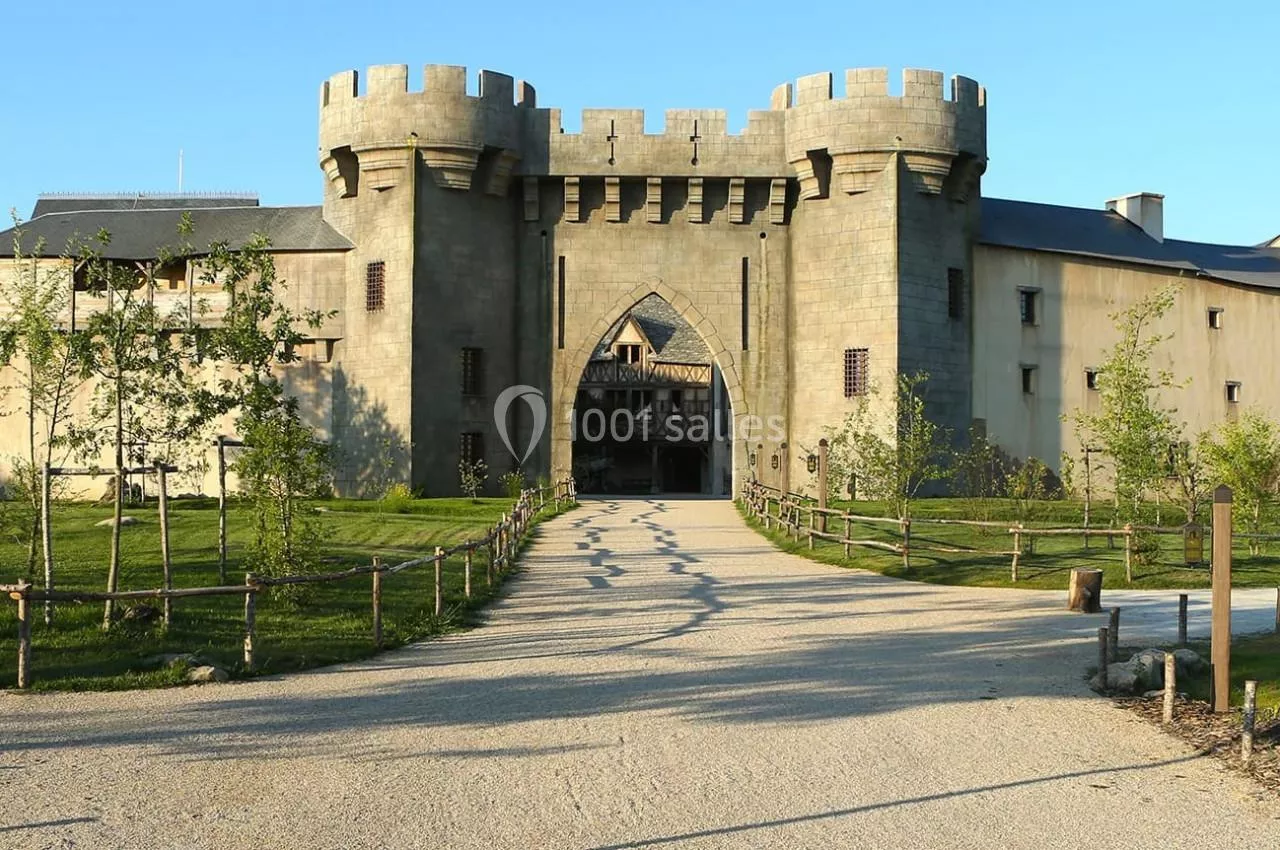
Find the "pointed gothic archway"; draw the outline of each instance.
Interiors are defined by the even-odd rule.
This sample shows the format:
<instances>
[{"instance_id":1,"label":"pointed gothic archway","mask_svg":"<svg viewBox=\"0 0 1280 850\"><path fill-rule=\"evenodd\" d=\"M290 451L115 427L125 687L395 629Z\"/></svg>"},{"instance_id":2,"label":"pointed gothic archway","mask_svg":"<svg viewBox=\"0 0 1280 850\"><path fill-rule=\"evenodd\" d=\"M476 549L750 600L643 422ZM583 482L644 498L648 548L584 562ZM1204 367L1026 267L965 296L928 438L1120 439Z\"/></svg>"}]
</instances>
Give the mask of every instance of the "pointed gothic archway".
<instances>
[{"instance_id":1,"label":"pointed gothic archway","mask_svg":"<svg viewBox=\"0 0 1280 850\"><path fill-rule=\"evenodd\" d=\"M610 388L595 366L590 377L586 374L594 358L599 365L602 343L609 342L641 303L655 296L684 329L683 340L695 339L705 353L712 377L707 383L711 412L712 444L705 447L707 463L703 491L726 496L735 494L745 474L745 451L734 451L735 424L748 413L736 361L724 345L716 328L687 297L660 281L637 286L621 297L578 340L570 355L559 360L553 382L552 468L557 476L569 474L573 470L575 417L575 406L584 377L596 378L587 382L594 391ZM662 454L671 456L670 469L680 465L677 457L683 449L663 446ZM669 406L654 405L656 415L669 413L670 392L663 399ZM671 390L676 386L661 387L655 383L650 401L657 403L660 389ZM716 404L713 398L720 398L720 430L715 432ZM700 394L694 393L689 397L694 407L699 406ZM724 437L716 447L714 437L717 432ZM710 457L713 451L722 451L724 456ZM685 382L683 389L692 389L693 384ZM632 484L637 486L640 476L634 476ZM633 381L632 389L644 389Z\"/></svg>"}]
</instances>

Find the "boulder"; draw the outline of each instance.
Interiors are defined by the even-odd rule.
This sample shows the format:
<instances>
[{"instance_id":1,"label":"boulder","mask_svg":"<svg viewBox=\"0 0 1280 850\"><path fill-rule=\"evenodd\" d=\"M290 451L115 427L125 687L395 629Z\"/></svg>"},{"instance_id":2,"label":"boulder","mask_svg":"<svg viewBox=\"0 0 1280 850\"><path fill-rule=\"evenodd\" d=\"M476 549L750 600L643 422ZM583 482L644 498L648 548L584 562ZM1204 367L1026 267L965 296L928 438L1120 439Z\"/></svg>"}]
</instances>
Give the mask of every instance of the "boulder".
<instances>
[{"instance_id":1,"label":"boulder","mask_svg":"<svg viewBox=\"0 0 1280 850\"><path fill-rule=\"evenodd\" d=\"M1107 678L1105 688L1102 681L1101 674L1095 675L1089 682L1090 687L1096 691L1126 694L1132 694L1140 690L1140 679L1135 663L1129 662L1111 664L1107 666L1106 671Z\"/></svg>"},{"instance_id":2,"label":"boulder","mask_svg":"<svg viewBox=\"0 0 1280 850\"><path fill-rule=\"evenodd\" d=\"M1164 688L1164 663L1165 653L1158 649L1146 649L1130 657L1129 663L1133 668L1144 690Z\"/></svg>"},{"instance_id":3,"label":"boulder","mask_svg":"<svg viewBox=\"0 0 1280 850\"><path fill-rule=\"evenodd\" d=\"M187 674L186 681L190 683L197 683L224 682L228 681L229 677L228 673L224 669L209 665L192 668Z\"/></svg>"},{"instance_id":4,"label":"boulder","mask_svg":"<svg viewBox=\"0 0 1280 850\"><path fill-rule=\"evenodd\" d=\"M138 521L135 517L129 516L122 516L120 522L121 527L136 525ZM95 523L95 527L112 527L114 524L114 516Z\"/></svg>"},{"instance_id":5,"label":"boulder","mask_svg":"<svg viewBox=\"0 0 1280 850\"><path fill-rule=\"evenodd\" d=\"M1173 652L1179 675L1195 675L1203 672L1208 669L1208 663L1192 649L1180 648Z\"/></svg>"}]
</instances>

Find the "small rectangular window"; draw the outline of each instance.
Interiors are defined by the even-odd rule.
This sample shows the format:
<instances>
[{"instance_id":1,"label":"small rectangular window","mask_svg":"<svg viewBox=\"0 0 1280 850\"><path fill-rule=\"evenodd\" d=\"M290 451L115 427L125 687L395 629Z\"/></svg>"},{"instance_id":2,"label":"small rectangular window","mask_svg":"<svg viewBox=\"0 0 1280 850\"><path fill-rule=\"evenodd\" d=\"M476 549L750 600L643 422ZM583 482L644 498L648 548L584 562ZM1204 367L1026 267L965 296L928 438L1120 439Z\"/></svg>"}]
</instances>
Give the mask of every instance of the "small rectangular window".
<instances>
[{"instance_id":1,"label":"small rectangular window","mask_svg":"<svg viewBox=\"0 0 1280 850\"><path fill-rule=\"evenodd\" d=\"M948 290L948 316L953 319L959 319L963 317L965 296L964 275L963 269L957 268L949 268L947 276Z\"/></svg>"},{"instance_id":2,"label":"small rectangular window","mask_svg":"<svg viewBox=\"0 0 1280 850\"><path fill-rule=\"evenodd\" d=\"M1085 382L1087 390L1094 391L1098 390L1098 370L1091 368L1086 368L1085 373Z\"/></svg>"},{"instance_id":3,"label":"small rectangular window","mask_svg":"<svg viewBox=\"0 0 1280 850\"><path fill-rule=\"evenodd\" d=\"M1027 395L1033 395L1035 392L1035 382L1036 366L1032 365L1024 365L1020 367L1021 377L1021 382L1022 392Z\"/></svg>"},{"instance_id":4,"label":"small rectangular window","mask_svg":"<svg viewBox=\"0 0 1280 850\"><path fill-rule=\"evenodd\" d=\"M385 306L385 262L380 260L367 263L366 268L366 312L381 312Z\"/></svg>"},{"instance_id":5,"label":"small rectangular window","mask_svg":"<svg viewBox=\"0 0 1280 850\"><path fill-rule=\"evenodd\" d=\"M1234 404L1239 403L1240 399L1241 386L1240 382L1228 381L1226 384L1226 398L1228 403Z\"/></svg>"},{"instance_id":6,"label":"small rectangular window","mask_svg":"<svg viewBox=\"0 0 1280 850\"><path fill-rule=\"evenodd\" d=\"M843 387L845 398L851 398L866 394L868 378L868 349L863 348L859 349L845 349L844 354L844 376Z\"/></svg>"},{"instance_id":7,"label":"small rectangular window","mask_svg":"<svg viewBox=\"0 0 1280 850\"><path fill-rule=\"evenodd\" d=\"M479 348L462 348L461 353L461 390L464 395L478 396L483 394L483 350Z\"/></svg>"},{"instance_id":8,"label":"small rectangular window","mask_svg":"<svg viewBox=\"0 0 1280 850\"><path fill-rule=\"evenodd\" d=\"M1038 324L1038 291L1033 289L1019 289L1020 316L1021 324L1028 326L1034 326Z\"/></svg>"},{"instance_id":9,"label":"small rectangular window","mask_svg":"<svg viewBox=\"0 0 1280 850\"><path fill-rule=\"evenodd\" d=\"M484 458L483 434L479 432L464 432L460 434L459 450L460 460L468 465Z\"/></svg>"},{"instance_id":10,"label":"small rectangular window","mask_svg":"<svg viewBox=\"0 0 1280 850\"><path fill-rule=\"evenodd\" d=\"M1223 308L1208 308L1208 326L1212 329L1221 329L1223 325Z\"/></svg>"}]
</instances>

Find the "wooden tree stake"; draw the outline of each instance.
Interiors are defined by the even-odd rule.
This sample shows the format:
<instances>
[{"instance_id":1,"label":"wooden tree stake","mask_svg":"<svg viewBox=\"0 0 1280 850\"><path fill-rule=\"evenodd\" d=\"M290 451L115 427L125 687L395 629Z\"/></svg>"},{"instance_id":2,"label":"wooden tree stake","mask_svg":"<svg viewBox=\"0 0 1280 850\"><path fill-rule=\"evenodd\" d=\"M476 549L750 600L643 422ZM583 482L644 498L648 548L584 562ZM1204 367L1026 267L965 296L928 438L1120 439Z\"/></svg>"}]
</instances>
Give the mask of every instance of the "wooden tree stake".
<instances>
[{"instance_id":1,"label":"wooden tree stake","mask_svg":"<svg viewBox=\"0 0 1280 850\"><path fill-rule=\"evenodd\" d=\"M1133 532L1131 524L1126 524L1124 528L1125 538L1124 560L1126 581L1127 584L1132 583L1132 561L1133 539Z\"/></svg>"},{"instance_id":2,"label":"wooden tree stake","mask_svg":"<svg viewBox=\"0 0 1280 850\"><path fill-rule=\"evenodd\" d=\"M473 549L469 546L465 551L464 570L464 588L465 596L469 601L472 596L472 579Z\"/></svg>"},{"instance_id":3,"label":"wooden tree stake","mask_svg":"<svg viewBox=\"0 0 1280 850\"><path fill-rule=\"evenodd\" d=\"M252 573L246 573L245 578L246 589L244 606L245 628L243 660L246 671L252 671L254 663L256 616L256 589Z\"/></svg>"},{"instance_id":4,"label":"wooden tree stake","mask_svg":"<svg viewBox=\"0 0 1280 850\"><path fill-rule=\"evenodd\" d=\"M1118 649L1120 626L1120 613L1121 609L1118 607L1112 607L1109 612L1109 626L1108 630L1109 638L1109 657L1112 662L1118 661Z\"/></svg>"},{"instance_id":5,"label":"wooden tree stake","mask_svg":"<svg viewBox=\"0 0 1280 850\"><path fill-rule=\"evenodd\" d=\"M381 649L383 645L382 600L382 581L383 577L381 559L375 556L373 560L372 587L371 595L372 599L372 621L373 641L375 648Z\"/></svg>"},{"instance_id":6,"label":"wooden tree stake","mask_svg":"<svg viewBox=\"0 0 1280 850\"><path fill-rule=\"evenodd\" d=\"M1022 524L1018 523L1013 530L1013 549L1011 565L1011 580L1017 583L1019 572L1019 561L1021 550L1021 538Z\"/></svg>"},{"instance_id":7,"label":"wooden tree stake","mask_svg":"<svg viewBox=\"0 0 1280 850\"><path fill-rule=\"evenodd\" d=\"M218 499L218 508L219 584L226 584L227 578L227 503L226 480L225 438L220 435L217 439L217 465L219 494Z\"/></svg>"},{"instance_id":8,"label":"wooden tree stake","mask_svg":"<svg viewBox=\"0 0 1280 850\"><path fill-rule=\"evenodd\" d=\"M40 477L40 530L41 548L45 550L45 590L54 590L54 524L52 524L52 509L50 505L54 488L47 461ZM45 598L45 626L54 625L54 600Z\"/></svg>"},{"instance_id":9,"label":"wooden tree stake","mask_svg":"<svg viewBox=\"0 0 1280 850\"><path fill-rule=\"evenodd\" d=\"M19 647L17 665L17 688L24 689L30 686L31 675L31 638L30 605L27 593L31 585L25 579L18 582L17 600L18 638Z\"/></svg>"},{"instance_id":10,"label":"wooden tree stake","mask_svg":"<svg viewBox=\"0 0 1280 850\"><path fill-rule=\"evenodd\" d=\"M438 546L435 548L434 569L434 612L436 617L442 616L444 607L443 580L444 548Z\"/></svg>"},{"instance_id":11,"label":"wooden tree stake","mask_svg":"<svg viewBox=\"0 0 1280 850\"><path fill-rule=\"evenodd\" d=\"M1164 683L1163 706L1163 722L1170 725L1173 721L1175 696L1176 696L1176 658L1172 652L1166 652L1164 658Z\"/></svg>"},{"instance_id":12,"label":"wooden tree stake","mask_svg":"<svg viewBox=\"0 0 1280 850\"><path fill-rule=\"evenodd\" d=\"M167 498L167 481L166 470L163 462L157 462L158 494L158 505L161 539L163 589L168 590L172 589L172 566L170 544L168 503ZM162 620L163 628L168 631L172 622L173 603L171 597L165 597L162 606L163 611Z\"/></svg>"}]
</instances>

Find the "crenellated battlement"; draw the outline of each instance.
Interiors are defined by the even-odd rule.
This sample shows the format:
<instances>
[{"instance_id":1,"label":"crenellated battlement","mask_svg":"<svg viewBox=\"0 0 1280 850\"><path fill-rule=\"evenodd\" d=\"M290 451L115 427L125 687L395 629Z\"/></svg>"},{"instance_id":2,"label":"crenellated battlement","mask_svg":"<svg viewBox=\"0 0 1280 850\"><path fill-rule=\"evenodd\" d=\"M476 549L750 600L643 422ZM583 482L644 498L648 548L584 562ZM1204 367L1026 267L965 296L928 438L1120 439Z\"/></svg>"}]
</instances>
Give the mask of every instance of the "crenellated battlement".
<instances>
[{"instance_id":1,"label":"crenellated battlement","mask_svg":"<svg viewBox=\"0 0 1280 850\"><path fill-rule=\"evenodd\" d=\"M465 66L429 64L424 66L421 89L413 90L409 84L409 66L401 64L371 66L367 69L365 94L359 92L359 71L349 70L332 76L321 85L321 108L341 106L352 101L388 98L396 99L403 95L418 95L476 100L497 105L511 105L531 108L536 105L536 94L533 86L524 81L518 81L510 75L488 70L479 71L479 95L468 95L466 83L467 70Z\"/></svg>"},{"instance_id":2,"label":"crenellated battlement","mask_svg":"<svg viewBox=\"0 0 1280 850\"><path fill-rule=\"evenodd\" d=\"M918 191L925 194L940 194L949 177L957 200L971 195L986 164L986 92L975 80L957 75L951 78L949 98L941 71L906 68L902 73L902 94L890 94L887 68L858 68L846 71L843 96L836 97L832 72L812 74L774 88L770 109L786 116L786 158L801 180L801 198L818 197L831 185L851 195L865 191L895 158L904 164Z\"/></svg>"},{"instance_id":3,"label":"crenellated battlement","mask_svg":"<svg viewBox=\"0 0 1280 850\"><path fill-rule=\"evenodd\" d=\"M484 190L505 195L511 176L749 178L800 178L802 198L819 197L833 184L850 194L865 191L897 154L923 193L938 194L958 162L966 172L952 183L970 189L986 164L986 92L975 80L952 76L948 92L940 71L904 69L901 94L890 94L887 68L862 68L847 70L838 96L832 72L807 75L774 89L768 109L751 111L742 133L730 133L727 112L721 109L667 109L661 132L646 132L643 109L583 109L578 132L564 132L560 109L538 108L533 87L506 74L481 70L476 94L468 93L466 67L426 64L419 89L411 85L408 65L379 65L367 69L363 92L357 71L337 73L322 84L320 98L320 162L340 197L355 194L357 182L378 192L398 185L414 155L431 168L436 183L445 188L468 189L483 156L494 159ZM969 189L959 188L954 196L964 197Z\"/></svg>"}]
</instances>

